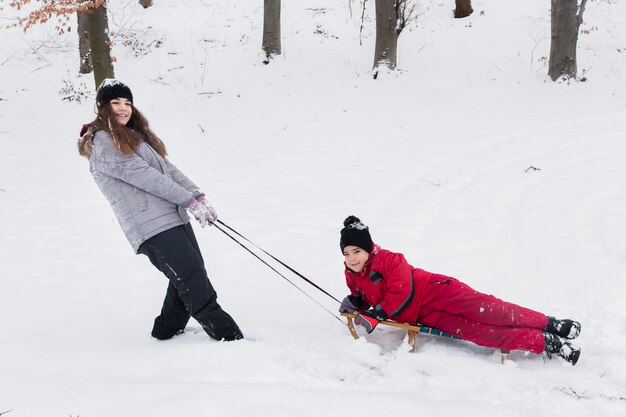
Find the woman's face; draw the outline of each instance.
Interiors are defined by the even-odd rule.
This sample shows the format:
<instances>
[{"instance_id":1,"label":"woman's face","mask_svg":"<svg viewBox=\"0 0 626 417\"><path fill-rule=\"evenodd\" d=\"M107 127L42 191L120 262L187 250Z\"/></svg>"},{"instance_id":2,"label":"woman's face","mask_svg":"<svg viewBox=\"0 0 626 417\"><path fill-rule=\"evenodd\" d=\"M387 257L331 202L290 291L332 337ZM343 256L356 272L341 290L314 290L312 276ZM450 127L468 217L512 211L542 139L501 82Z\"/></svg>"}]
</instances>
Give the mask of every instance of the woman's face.
<instances>
[{"instance_id":1,"label":"woman's face","mask_svg":"<svg viewBox=\"0 0 626 417\"><path fill-rule=\"evenodd\" d=\"M355 272L360 273L364 268L366 262L369 258L369 253L363 249L356 246L349 245L344 248L343 252L346 265Z\"/></svg>"},{"instance_id":2,"label":"woman's face","mask_svg":"<svg viewBox=\"0 0 626 417\"><path fill-rule=\"evenodd\" d=\"M126 125L129 121L131 117L132 113L132 103L128 100L124 98L116 98L109 102L111 106L113 112L115 116L115 120L122 125Z\"/></svg>"}]
</instances>

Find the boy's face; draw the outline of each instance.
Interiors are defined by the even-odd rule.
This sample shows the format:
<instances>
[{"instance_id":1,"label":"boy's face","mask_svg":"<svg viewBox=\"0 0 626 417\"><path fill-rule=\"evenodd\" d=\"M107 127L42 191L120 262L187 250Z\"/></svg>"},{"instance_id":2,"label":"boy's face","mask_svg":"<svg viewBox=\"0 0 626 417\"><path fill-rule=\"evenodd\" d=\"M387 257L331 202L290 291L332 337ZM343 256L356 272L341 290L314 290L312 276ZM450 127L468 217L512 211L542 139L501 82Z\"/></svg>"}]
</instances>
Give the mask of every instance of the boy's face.
<instances>
[{"instance_id":1,"label":"boy's face","mask_svg":"<svg viewBox=\"0 0 626 417\"><path fill-rule=\"evenodd\" d=\"M349 245L344 248L343 252L346 265L352 270L359 273L363 270L366 262L369 258L369 253L363 249L356 246Z\"/></svg>"}]
</instances>

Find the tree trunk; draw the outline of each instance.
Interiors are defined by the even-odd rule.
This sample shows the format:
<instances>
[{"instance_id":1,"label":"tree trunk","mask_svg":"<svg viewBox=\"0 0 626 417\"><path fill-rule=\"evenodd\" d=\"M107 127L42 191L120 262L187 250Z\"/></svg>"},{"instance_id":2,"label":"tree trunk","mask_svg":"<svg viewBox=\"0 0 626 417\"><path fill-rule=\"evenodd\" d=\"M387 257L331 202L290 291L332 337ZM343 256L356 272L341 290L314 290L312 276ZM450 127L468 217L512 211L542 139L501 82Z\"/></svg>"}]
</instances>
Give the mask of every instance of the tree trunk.
<instances>
[{"instance_id":1,"label":"tree trunk","mask_svg":"<svg viewBox=\"0 0 626 417\"><path fill-rule=\"evenodd\" d=\"M586 1L582 0L580 12L578 12L578 0L551 0L551 43L548 74L553 81L562 76L575 78L577 73L577 62L576 53L579 27L582 20L582 15Z\"/></svg>"},{"instance_id":2,"label":"tree trunk","mask_svg":"<svg viewBox=\"0 0 626 417\"><path fill-rule=\"evenodd\" d=\"M264 63L269 63L269 60L272 56L281 54L281 25L280 21L281 11L281 0L264 0L264 17L263 32L262 49L264 50L267 59Z\"/></svg>"},{"instance_id":3,"label":"tree trunk","mask_svg":"<svg viewBox=\"0 0 626 417\"><path fill-rule=\"evenodd\" d=\"M143 6L145 8L147 8L153 5L153 0L139 0L139 4Z\"/></svg>"},{"instance_id":4,"label":"tree trunk","mask_svg":"<svg viewBox=\"0 0 626 417\"><path fill-rule=\"evenodd\" d=\"M455 0L456 9L454 11L454 17L457 18L462 18L467 17L473 13L472 5L471 4L471 0Z\"/></svg>"},{"instance_id":5,"label":"tree trunk","mask_svg":"<svg viewBox=\"0 0 626 417\"><path fill-rule=\"evenodd\" d=\"M108 21L106 5L93 10L88 15L87 29L90 46L93 65L96 89L105 78L114 78L114 74L113 61L111 55L111 44L109 36Z\"/></svg>"},{"instance_id":6,"label":"tree trunk","mask_svg":"<svg viewBox=\"0 0 626 417\"><path fill-rule=\"evenodd\" d=\"M77 11L77 23L79 42L79 59L80 57L79 72L82 74L90 73L93 69L89 40L87 24L88 20L88 16L85 12Z\"/></svg>"},{"instance_id":7,"label":"tree trunk","mask_svg":"<svg viewBox=\"0 0 626 417\"><path fill-rule=\"evenodd\" d=\"M375 79L378 74L378 68L382 66L392 70L395 69L397 62L397 45L399 33L397 29L398 18L396 4L398 0L376 0L375 4L376 20L376 33L375 56L373 67L374 75Z\"/></svg>"}]
</instances>

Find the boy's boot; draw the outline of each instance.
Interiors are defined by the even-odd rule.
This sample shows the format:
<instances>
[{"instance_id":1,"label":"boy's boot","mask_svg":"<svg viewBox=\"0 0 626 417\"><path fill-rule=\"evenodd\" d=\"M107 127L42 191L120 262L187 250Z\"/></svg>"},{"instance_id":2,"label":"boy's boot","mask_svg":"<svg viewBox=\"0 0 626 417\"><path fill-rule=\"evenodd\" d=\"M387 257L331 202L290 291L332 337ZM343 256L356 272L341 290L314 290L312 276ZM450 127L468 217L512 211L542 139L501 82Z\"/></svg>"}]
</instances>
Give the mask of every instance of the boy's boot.
<instances>
[{"instance_id":1,"label":"boy's boot","mask_svg":"<svg viewBox=\"0 0 626 417\"><path fill-rule=\"evenodd\" d=\"M581 325L579 322L568 319L562 320L556 319L555 317L547 316L548 320L548 324L545 331L559 336L568 339L574 339L580 335L581 329Z\"/></svg>"},{"instance_id":2,"label":"boy's boot","mask_svg":"<svg viewBox=\"0 0 626 417\"><path fill-rule=\"evenodd\" d=\"M554 354L556 354L572 364L572 365L576 365L580 355L581 349L572 345L569 341L563 339L552 333L544 332L545 350L549 359Z\"/></svg>"}]
</instances>

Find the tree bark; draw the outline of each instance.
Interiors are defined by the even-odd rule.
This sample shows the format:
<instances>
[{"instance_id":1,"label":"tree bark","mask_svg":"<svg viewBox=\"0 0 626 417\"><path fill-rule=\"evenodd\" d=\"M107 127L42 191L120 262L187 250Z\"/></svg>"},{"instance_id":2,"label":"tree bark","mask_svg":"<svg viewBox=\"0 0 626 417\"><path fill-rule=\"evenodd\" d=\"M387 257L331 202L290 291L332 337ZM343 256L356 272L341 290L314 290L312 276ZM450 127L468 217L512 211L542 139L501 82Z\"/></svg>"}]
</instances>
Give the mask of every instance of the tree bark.
<instances>
[{"instance_id":1,"label":"tree bark","mask_svg":"<svg viewBox=\"0 0 626 417\"><path fill-rule=\"evenodd\" d=\"M577 70L577 60L576 53L579 27L582 21L582 15L586 0L582 0L579 13L578 0L551 0L551 43L548 74L553 81L562 76L576 78Z\"/></svg>"},{"instance_id":2,"label":"tree bark","mask_svg":"<svg viewBox=\"0 0 626 417\"><path fill-rule=\"evenodd\" d=\"M153 0L139 0L139 4L143 6L145 8L147 8L153 5Z\"/></svg>"},{"instance_id":3,"label":"tree bark","mask_svg":"<svg viewBox=\"0 0 626 417\"><path fill-rule=\"evenodd\" d=\"M457 18L462 18L467 17L473 13L472 5L471 4L471 0L455 0L455 3L456 7L454 11L454 17Z\"/></svg>"},{"instance_id":4,"label":"tree bark","mask_svg":"<svg viewBox=\"0 0 626 417\"><path fill-rule=\"evenodd\" d=\"M79 56L80 60L79 67L79 72L82 74L90 73L93 69L87 24L88 20L88 16L85 12L77 11L77 29L79 40Z\"/></svg>"},{"instance_id":5,"label":"tree bark","mask_svg":"<svg viewBox=\"0 0 626 417\"><path fill-rule=\"evenodd\" d=\"M397 66L397 46L399 33L397 25L398 21L397 10L397 0L376 0L375 4L376 22L376 33L375 56L373 67L374 73L374 78L376 78L378 73L378 68L382 66L392 70Z\"/></svg>"},{"instance_id":6,"label":"tree bark","mask_svg":"<svg viewBox=\"0 0 626 417\"><path fill-rule=\"evenodd\" d=\"M113 61L111 55L111 44L109 34L107 11L106 5L93 10L87 14L87 29L90 46L93 66L96 89L105 78L114 78L114 74Z\"/></svg>"},{"instance_id":7,"label":"tree bark","mask_svg":"<svg viewBox=\"0 0 626 417\"><path fill-rule=\"evenodd\" d=\"M263 33L262 48L264 51L267 59L264 63L269 63L269 60L272 56L281 54L281 24L280 20L281 12L281 0L264 0L264 18Z\"/></svg>"}]
</instances>

